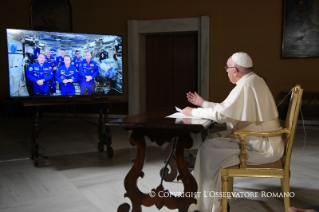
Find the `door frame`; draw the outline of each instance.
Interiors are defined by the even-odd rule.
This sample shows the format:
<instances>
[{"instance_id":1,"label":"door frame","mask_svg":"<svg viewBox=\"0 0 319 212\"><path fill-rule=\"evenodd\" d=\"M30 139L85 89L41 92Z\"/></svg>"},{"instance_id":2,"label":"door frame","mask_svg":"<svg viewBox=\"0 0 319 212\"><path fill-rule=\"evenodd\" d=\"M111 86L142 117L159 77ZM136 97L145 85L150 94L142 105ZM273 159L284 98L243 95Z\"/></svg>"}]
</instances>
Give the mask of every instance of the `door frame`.
<instances>
[{"instance_id":1,"label":"door frame","mask_svg":"<svg viewBox=\"0 0 319 212\"><path fill-rule=\"evenodd\" d=\"M129 115L135 115L146 111L146 100L145 102L146 95L145 58L145 37L147 34L162 33L187 32L197 32L198 34L198 91L204 99L208 99L209 95L209 16L201 16L199 17L188 18L168 19L144 20L128 20L128 93Z\"/></svg>"}]
</instances>

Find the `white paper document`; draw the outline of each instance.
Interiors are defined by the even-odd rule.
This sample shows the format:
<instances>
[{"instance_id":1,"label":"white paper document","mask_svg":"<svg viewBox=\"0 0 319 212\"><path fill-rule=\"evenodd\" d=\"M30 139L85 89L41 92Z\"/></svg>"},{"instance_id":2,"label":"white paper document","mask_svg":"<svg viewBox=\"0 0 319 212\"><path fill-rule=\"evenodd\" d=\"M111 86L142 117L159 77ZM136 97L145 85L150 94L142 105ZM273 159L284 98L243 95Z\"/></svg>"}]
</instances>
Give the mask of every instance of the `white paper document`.
<instances>
[{"instance_id":1,"label":"white paper document","mask_svg":"<svg viewBox=\"0 0 319 212\"><path fill-rule=\"evenodd\" d=\"M183 114L181 109L175 106L176 110L177 111L179 111L175 113L165 117L166 118L195 118L192 116L187 116Z\"/></svg>"},{"instance_id":2,"label":"white paper document","mask_svg":"<svg viewBox=\"0 0 319 212\"><path fill-rule=\"evenodd\" d=\"M176 111L178 112L182 112L183 111L179 108L175 106Z\"/></svg>"}]
</instances>

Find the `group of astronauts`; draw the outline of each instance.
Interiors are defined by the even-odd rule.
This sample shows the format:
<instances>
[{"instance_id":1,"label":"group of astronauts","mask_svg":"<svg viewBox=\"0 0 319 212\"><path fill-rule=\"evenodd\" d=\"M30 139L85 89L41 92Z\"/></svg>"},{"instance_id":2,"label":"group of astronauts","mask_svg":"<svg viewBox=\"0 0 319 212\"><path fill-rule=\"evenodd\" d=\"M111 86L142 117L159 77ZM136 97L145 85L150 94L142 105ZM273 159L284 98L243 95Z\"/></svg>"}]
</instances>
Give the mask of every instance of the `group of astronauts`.
<instances>
[{"instance_id":1,"label":"group of astronauts","mask_svg":"<svg viewBox=\"0 0 319 212\"><path fill-rule=\"evenodd\" d=\"M61 95L75 95L75 88L74 83L78 83L80 87L80 95L92 95L94 90L94 79L100 74L107 78L114 77L118 71L111 65L112 61L105 60L106 71L99 71L98 64L90 58L92 58L90 51L85 51L85 60L80 56L80 52L76 49L75 56L73 59L69 55L65 55L65 50L61 48L60 53L62 55L55 58L51 55L51 51L47 50L45 55L40 53L37 58L37 62L30 65L25 76L33 83L33 96L43 96L56 95L58 81Z\"/></svg>"}]
</instances>

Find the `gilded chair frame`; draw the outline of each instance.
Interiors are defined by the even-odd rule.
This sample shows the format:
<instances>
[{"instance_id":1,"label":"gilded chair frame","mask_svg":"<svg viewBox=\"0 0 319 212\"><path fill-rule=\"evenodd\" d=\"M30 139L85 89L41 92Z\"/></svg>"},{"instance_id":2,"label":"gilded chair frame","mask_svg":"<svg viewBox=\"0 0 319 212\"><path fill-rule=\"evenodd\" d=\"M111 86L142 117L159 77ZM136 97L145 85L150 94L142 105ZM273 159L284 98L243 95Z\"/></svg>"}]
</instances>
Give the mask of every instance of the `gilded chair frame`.
<instances>
[{"instance_id":1,"label":"gilded chair frame","mask_svg":"<svg viewBox=\"0 0 319 212\"><path fill-rule=\"evenodd\" d=\"M296 85L292 90L290 101L285 124L284 128L280 130L266 132L246 131L235 131L235 136L239 138L241 142L240 157L240 164L235 166L225 168L221 170L222 186L222 191L227 193L229 189L228 180L230 181L231 191L233 184L233 177L250 177L273 178L281 178L281 186L283 194L288 194L285 192L290 192L290 163L293 145L297 123L300 109L303 90L300 85ZM245 143L248 136L268 137L282 135L285 142L285 150L282 158L274 163L258 165L247 165L246 163L247 157ZM284 195L284 201L285 211L287 212L290 205L290 200L289 195ZM227 212L227 195L225 195L222 200L222 212Z\"/></svg>"}]
</instances>

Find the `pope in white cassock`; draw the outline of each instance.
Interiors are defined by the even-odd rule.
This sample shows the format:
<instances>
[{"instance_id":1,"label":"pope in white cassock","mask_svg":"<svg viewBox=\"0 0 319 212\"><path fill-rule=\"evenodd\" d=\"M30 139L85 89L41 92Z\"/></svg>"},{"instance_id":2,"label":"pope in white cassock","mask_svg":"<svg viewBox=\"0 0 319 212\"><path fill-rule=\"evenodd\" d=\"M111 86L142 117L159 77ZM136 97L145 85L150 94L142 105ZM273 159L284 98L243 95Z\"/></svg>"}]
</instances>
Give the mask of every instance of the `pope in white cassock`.
<instances>
[{"instance_id":1,"label":"pope in white cassock","mask_svg":"<svg viewBox=\"0 0 319 212\"><path fill-rule=\"evenodd\" d=\"M197 205L191 204L189 211L198 210L202 212L221 212L221 199L216 197L205 196L204 193L212 192L221 192L221 169L241 163L239 159L240 149L240 143L239 139L235 138L233 133L238 130L265 131L277 130L281 129L278 117L278 112L272 95L267 85L264 80L252 71L253 62L247 53L239 52L232 55L227 62L226 71L231 82L236 85L227 98L221 103L208 102L203 100L197 93L187 93L188 101L202 108L194 108L188 107L184 108L182 112L186 115L191 115L197 118L211 119L219 123L226 123L227 130L219 133L208 135L200 147L197 154L194 170L194 176L197 182L199 195L197 197ZM280 136L264 138L251 136L247 138L246 142L247 156L247 164L265 164L274 162L278 160L282 157L284 150L284 143Z\"/></svg>"}]
</instances>

